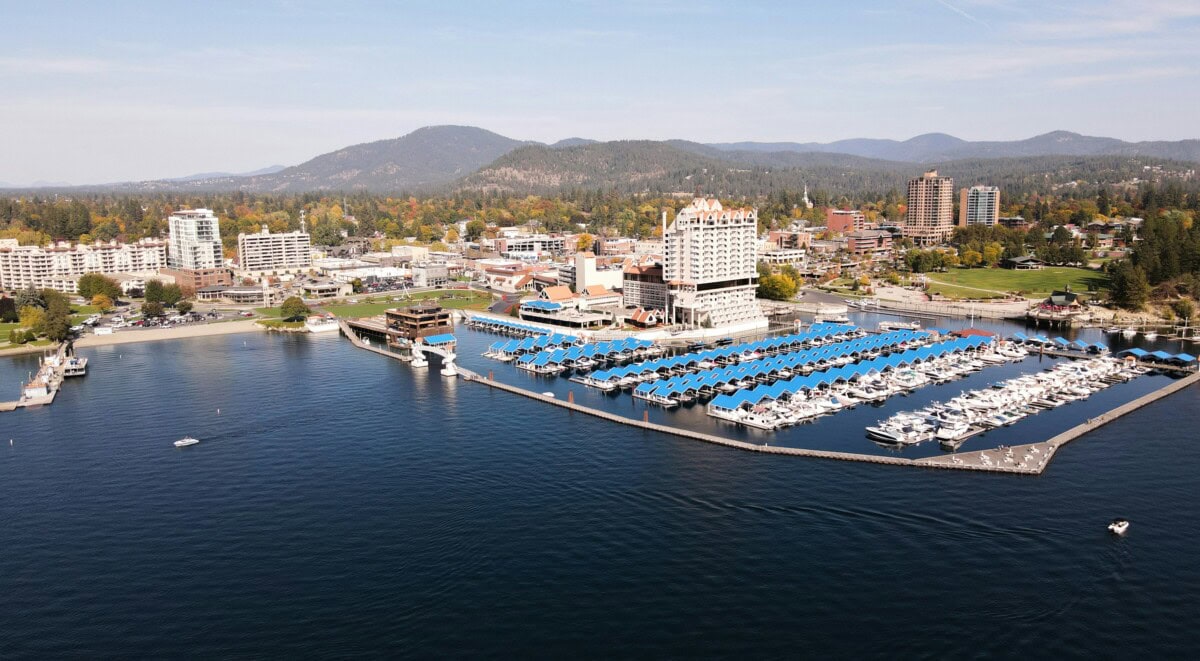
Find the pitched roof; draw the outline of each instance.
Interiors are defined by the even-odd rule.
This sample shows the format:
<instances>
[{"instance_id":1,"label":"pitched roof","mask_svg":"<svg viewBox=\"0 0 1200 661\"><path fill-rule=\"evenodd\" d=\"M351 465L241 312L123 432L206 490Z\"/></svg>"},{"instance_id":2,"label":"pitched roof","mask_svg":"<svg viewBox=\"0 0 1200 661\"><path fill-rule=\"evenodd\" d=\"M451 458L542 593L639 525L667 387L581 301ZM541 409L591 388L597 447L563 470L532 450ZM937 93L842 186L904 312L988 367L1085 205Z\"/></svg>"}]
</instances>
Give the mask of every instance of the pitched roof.
<instances>
[{"instance_id":1,"label":"pitched roof","mask_svg":"<svg viewBox=\"0 0 1200 661\"><path fill-rule=\"evenodd\" d=\"M590 297L595 296L595 297L616 295L612 291L608 290L604 285L589 285L585 290L586 295Z\"/></svg>"},{"instance_id":2,"label":"pitched roof","mask_svg":"<svg viewBox=\"0 0 1200 661\"><path fill-rule=\"evenodd\" d=\"M574 299L574 295L566 285L557 285L545 288L541 294L545 299L556 302Z\"/></svg>"}]
</instances>

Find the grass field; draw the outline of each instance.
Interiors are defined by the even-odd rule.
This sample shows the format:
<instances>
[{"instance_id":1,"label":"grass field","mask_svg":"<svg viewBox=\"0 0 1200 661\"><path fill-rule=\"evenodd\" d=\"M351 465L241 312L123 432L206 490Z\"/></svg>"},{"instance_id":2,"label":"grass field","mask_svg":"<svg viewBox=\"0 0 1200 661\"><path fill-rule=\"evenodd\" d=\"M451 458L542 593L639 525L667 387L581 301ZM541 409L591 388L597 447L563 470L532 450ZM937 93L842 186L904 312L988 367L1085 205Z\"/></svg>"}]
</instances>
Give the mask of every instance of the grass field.
<instances>
[{"instance_id":1,"label":"grass field","mask_svg":"<svg viewBox=\"0 0 1200 661\"><path fill-rule=\"evenodd\" d=\"M304 327L305 323L304 321L284 321L281 319L267 319L258 321L259 324L269 328L277 328L296 329Z\"/></svg>"},{"instance_id":2,"label":"grass field","mask_svg":"<svg viewBox=\"0 0 1200 661\"><path fill-rule=\"evenodd\" d=\"M492 303L492 299L490 295L472 291L461 290L452 292L438 291L416 293L406 298L400 295L393 296L379 295L372 297L362 297L358 303L333 303L310 306L317 312L327 312L343 318L359 318L379 315L388 309L412 304L424 300L435 299L446 309L471 309L482 310ZM277 306L270 308L254 308L255 312L267 318L279 318L282 314Z\"/></svg>"},{"instance_id":3,"label":"grass field","mask_svg":"<svg viewBox=\"0 0 1200 661\"><path fill-rule=\"evenodd\" d=\"M929 291L935 291L951 297L983 298L1000 294L1019 291L1031 296L1047 295L1054 290L1060 290L1069 284L1073 292L1082 293L1108 288L1108 277L1102 273L1085 269L1066 267L1047 267L1040 270L1017 270L992 268L982 269L965 269L953 268L944 273L926 274L930 281Z\"/></svg>"}]
</instances>

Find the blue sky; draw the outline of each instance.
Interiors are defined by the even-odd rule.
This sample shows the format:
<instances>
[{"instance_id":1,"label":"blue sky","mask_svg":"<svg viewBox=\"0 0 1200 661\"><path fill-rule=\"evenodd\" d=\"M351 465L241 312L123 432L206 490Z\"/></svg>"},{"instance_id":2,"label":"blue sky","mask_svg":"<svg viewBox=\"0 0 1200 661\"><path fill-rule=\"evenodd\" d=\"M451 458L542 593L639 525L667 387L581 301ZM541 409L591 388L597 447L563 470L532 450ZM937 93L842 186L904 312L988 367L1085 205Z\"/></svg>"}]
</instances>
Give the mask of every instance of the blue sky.
<instances>
[{"instance_id":1,"label":"blue sky","mask_svg":"<svg viewBox=\"0 0 1200 661\"><path fill-rule=\"evenodd\" d=\"M88 183L174 176L212 170L245 171L276 163L293 164L348 144L395 137L429 124L472 124L516 138L553 141L564 137L790 141L826 141L855 137L905 138L936 130L968 139L1018 139L1057 129L1136 140L1195 138L1200 82L1200 1L1028 2L1013 0L898 0L894 2L722 2L698 0L419 3L286 0L254 2L36 2L0 0L4 27L0 47L0 181L19 184L41 181Z\"/></svg>"}]
</instances>

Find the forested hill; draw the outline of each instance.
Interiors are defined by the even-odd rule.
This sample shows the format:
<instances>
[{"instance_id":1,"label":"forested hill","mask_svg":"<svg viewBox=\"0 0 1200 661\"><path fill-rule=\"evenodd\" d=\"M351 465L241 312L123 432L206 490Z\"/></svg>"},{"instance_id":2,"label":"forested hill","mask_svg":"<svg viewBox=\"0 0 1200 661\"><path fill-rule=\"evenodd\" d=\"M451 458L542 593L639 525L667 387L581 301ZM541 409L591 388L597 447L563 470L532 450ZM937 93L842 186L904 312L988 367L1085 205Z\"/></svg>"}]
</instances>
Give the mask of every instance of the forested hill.
<instances>
[{"instance_id":1,"label":"forested hill","mask_svg":"<svg viewBox=\"0 0 1200 661\"><path fill-rule=\"evenodd\" d=\"M194 178L188 181L157 181L116 185L122 189L145 190L172 190L273 192L344 191L361 190L383 192L434 188L445 185L490 163L502 155L529 142L515 140L480 128L460 126L434 126L422 128L399 138L355 145L318 156L304 163L270 174L246 177Z\"/></svg>"},{"instance_id":2,"label":"forested hill","mask_svg":"<svg viewBox=\"0 0 1200 661\"><path fill-rule=\"evenodd\" d=\"M805 187L838 195L872 191L904 190L907 180L929 167L937 167L940 173L954 177L957 185L987 184L1000 186L1008 194L1048 191L1052 186L1077 181L1125 182L1143 174L1144 159L1118 156L1051 156L1022 158L958 160L921 165L886 161L835 154L786 152L722 151L702 144L685 142L617 141L554 149L539 145L519 148L457 183L457 190L549 195L577 189L601 189L629 193L661 194L702 192L721 196L760 197L784 190L798 191ZM1190 164L1156 161L1169 169L1184 170Z\"/></svg>"}]
</instances>

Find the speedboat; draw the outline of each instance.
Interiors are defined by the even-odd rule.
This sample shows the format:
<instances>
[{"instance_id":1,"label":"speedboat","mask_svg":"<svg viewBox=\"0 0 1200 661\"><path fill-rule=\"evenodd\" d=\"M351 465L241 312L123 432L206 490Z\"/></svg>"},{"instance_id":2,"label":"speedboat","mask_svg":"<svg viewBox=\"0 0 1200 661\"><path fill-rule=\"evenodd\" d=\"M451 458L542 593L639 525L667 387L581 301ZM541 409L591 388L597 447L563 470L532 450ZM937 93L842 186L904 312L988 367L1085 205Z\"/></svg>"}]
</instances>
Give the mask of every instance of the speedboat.
<instances>
[{"instance_id":1,"label":"speedboat","mask_svg":"<svg viewBox=\"0 0 1200 661\"><path fill-rule=\"evenodd\" d=\"M1156 339L1158 335L1156 331L1150 330L1152 331L1144 332L1143 335L1144 339L1148 340L1152 340Z\"/></svg>"},{"instance_id":2,"label":"speedboat","mask_svg":"<svg viewBox=\"0 0 1200 661\"><path fill-rule=\"evenodd\" d=\"M1118 518L1112 521L1108 526L1109 531L1117 535L1123 535L1127 530L1130 524L1128 520Z\"/></svg>"},{"instance_id":3,"label":"speedboat","mask_svg":"<svg viewBox=\"0 0 1200 661\"><path fill-rule=\"evenodd\" d=\"M200 443L201 440L190 437L185 437L181 439L174 442L174 447L185 447L193 445Z\"/></svg>"},{"instance_id":4,"label":"speedboat","mask_svg":"<svg viewBox=\"0 0 1200 661\"><path fill-rule=\"evenodd\" d=\"M1123 337L1130 338L1136 335L1137 333L1136 329L1132 328L1127 328L1123 330L1122 329L1121 333Z\"/></svg>"}]
</instances>

